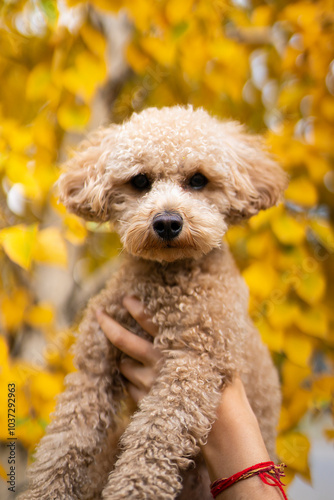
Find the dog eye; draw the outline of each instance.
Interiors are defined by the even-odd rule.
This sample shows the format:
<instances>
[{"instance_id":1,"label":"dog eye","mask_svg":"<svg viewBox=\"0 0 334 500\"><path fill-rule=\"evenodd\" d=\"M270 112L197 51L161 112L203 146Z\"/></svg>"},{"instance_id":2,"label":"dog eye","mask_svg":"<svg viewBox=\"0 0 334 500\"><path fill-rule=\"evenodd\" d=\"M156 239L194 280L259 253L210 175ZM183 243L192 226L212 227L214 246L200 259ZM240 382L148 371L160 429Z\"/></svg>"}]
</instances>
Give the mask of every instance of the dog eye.
<instances>
[{"instance_id":1,"label":"dog eye","mask_svg":"<svg viewBox=\"0 0 334 500\"><path fill-rule=\"evenodd\" d=\"M196 190L202 189L208 182L208 180L203 174L199 173L195 173L191 178L189 182L189 185L194 189L198 189Z\"/></svg>"},{"instance_id":2,"label":"dog eye","mask_svg":"<svg viewBox=\"0 0 334 500\"><path fill-rule=\"evenodd\" d=\"M131 182L132 186L136 188L138 190L142 190L146 189L150 186L150 182L148 178L145 174L138 174L132 178L130 182Z\"/></svg>"}]
</instances>

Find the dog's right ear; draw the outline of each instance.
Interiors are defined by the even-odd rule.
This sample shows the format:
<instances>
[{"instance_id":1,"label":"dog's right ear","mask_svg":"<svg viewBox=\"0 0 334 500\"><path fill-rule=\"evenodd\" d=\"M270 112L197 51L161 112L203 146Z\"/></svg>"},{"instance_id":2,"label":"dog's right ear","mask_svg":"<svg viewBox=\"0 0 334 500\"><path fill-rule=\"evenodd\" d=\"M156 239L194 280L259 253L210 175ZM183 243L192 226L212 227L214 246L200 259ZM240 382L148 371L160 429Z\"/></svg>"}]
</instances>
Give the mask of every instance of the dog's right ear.
<instances>
[{"instance_id":1,"label":"dog's right ear","mask_svg":"<svg viewBox=\"0 0 334 500\"><path fill-rule=\"evenodd\" d=\"M86 138L77 148L72 158L67 161L64 166L64 170L58 181L59 200L64 204L69 211L86 219L91 221L102 222L110 219L110 203L111 191L110 180L108 184L105 173L107 162L115 142L115 132L117 125L98 129Z\"/></svg>"}]
</instances>

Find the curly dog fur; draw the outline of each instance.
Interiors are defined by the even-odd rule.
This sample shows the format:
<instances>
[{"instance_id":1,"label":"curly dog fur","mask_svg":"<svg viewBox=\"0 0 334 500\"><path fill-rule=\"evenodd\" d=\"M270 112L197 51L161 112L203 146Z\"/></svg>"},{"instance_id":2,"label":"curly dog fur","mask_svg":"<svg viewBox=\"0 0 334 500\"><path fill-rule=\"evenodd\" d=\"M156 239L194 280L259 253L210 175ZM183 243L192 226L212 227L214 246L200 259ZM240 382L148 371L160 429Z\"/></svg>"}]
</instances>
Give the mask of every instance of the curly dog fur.
<instances>
[{"instance_id":1,"label":"curly dog fur","mask_svg":"<svg viewBox=\"0 0 334 500\"><path fill-rule=\"evenodd\" d=\"M286 185L286 176L266 151L260 139L248 134L237 122L222 122L210 116L203 110L175 106L161 109L151 108L133 116L126 123L100 129L81 144L77 153L68 163L59 183L61 199L70 211L92 221L111 221L122 240L124 250L118 271L100 294L91 300L85 313L75 347L76 372L66 376L66 390L60 397L51 423L36 452L36 459L29 471L30 483L28 491L19 498L26 500L81 499L210 499L209 480L198 446L205 442L214 420L222 388L231 381L236 372L240 373L270 454L274 455L275 432L280 404L279 382L268 351L248 316L248 291L222 238L229 225L278 203ZM96 320L95 311L99 307L124 326L141 336L146 336L122 305L123 296L133 294L143 301L160 331L154 342L165 354L161 372L150 392L141 402L117 445L122 421L128 402L125 386L118 369L121 354L107 341Z\"/></svg>"}]
</instances>

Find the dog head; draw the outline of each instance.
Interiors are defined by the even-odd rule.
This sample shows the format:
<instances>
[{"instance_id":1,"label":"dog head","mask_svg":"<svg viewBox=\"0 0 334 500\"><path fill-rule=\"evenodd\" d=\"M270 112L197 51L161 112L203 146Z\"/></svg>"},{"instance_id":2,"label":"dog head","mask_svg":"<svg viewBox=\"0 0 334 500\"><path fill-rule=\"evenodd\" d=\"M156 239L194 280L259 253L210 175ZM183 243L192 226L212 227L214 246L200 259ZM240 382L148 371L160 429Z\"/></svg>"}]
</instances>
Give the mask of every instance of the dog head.
<instances>
[{"instance_id":1,"label":"dog head","mask_svg":"<svg viewBox=\"0 0 334 500\"><path fill-rule=\"evenodd\" d=\"M133 114L130 120L121 125L114 125L98 130L82 143L74 157L68 161L65 172L59 179L60 198L69 210L89 220L98 221L111 221L121 237L125 249L132 254L144 258L170 262L177 259L198 257L221 245L222 237L230 224L249 217L277 203L286 187L286 175L264 149L261 141L258 137L247 134L242 126L235 122L222 122L210 116L203 110L176 106L162 109L150 108L138 114Z\"/></svg>"}]
</instances>

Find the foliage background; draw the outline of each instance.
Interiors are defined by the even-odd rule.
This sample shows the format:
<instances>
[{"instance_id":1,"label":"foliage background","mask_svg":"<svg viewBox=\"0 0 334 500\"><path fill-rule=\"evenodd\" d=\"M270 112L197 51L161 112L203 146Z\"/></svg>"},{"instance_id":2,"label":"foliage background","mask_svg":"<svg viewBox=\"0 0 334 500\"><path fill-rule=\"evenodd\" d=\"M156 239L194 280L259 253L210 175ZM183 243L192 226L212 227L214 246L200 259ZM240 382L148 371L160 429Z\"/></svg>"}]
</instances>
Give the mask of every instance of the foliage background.
<instances>
[{"instance_id":1,"label":"foliage background","mask_svg":"<svg viewBox=\"0 0 334 500\"><path fill-rule=\"evenodd\" d=\"M258 215L247 224L230 229L228 240L251 291L250 313L271 350L282 380L283 403L277 444L280 459L288 464L288 481L297 473L310 479L308 460L309 441L299 426L306 413L314 419L325 413L334 413L333 347L334 247L334 149L334 2L330 0L311 1L137 0L98 0L89 3L78 0L1 0L0 43L0 179L0 322L0 440L7 440L7 383L16 382L17 410L16 434L22 446L30 453L44 432L65 374L73 368L68 349L74 339L69 329L89 293L98 286L108 264L118 252L120 245L116 235L105 226L98 228L66 213L57 200L53 186L59 174L58 167L68 150L87 130L110 120L119 122L145 107L191 103L221 117L233 118L246 123L252 131L264 133L270 147L291 177L285 204ZM6 477L6 466L4 462L0 467L0 476ZM329 439L333 439L333 429L323 429Z\"/></svg>"}]
</instances>

